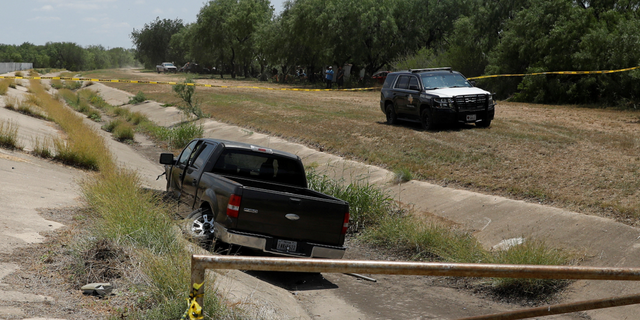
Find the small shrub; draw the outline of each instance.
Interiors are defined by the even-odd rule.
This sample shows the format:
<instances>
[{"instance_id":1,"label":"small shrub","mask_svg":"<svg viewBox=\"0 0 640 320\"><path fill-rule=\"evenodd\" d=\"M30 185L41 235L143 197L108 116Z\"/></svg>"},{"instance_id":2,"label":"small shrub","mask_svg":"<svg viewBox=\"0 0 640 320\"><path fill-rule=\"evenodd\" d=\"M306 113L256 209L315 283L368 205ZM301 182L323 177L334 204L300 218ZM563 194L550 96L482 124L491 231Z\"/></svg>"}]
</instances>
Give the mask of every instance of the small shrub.
<instances>
[{"instance_id":1,"label":"small shrub","mask_svg":"<svg viewBox=\"0 0 640 320\"><path fill-rule=\"evenodd\" d=\"M132 125L126 122L121 122L114 128L112 134L115 139L119 141L133 140L134 138L134 130Z\"/></svg>"},{"instance_id":2,"label":"small shrub","mask_svg":"<svg viewBox=\"0 0 640 320\"><path fill-rule=\"evenodd\" d=\"M108 132L113 132L116 127L123 123L123 120L119 119L115 119L108 122L108 123L103 126L102 125L102 129Z\"/></svg>"},{"instance_id":3,"label":"small shrub","mask_svg":"<svg viewBox=\"0 0 640 320\"><path fill-rule=\"evenodd\" d=\"M58 90L63 88L64 87L62 81L60 80L55 79L50 81L50 86L55 89Z\"/></svg>"},{"instance_id":4,"label":"small shrub","mask_svg":"<svg viewBox=\"0 0 640 320\"><path fill-rule=\"evenodd\" d=\"M406 168L401 168L394 171L394 173L395 177L394 182L398 184L410 181L413 179L412 174L410 170Z\"/></svg>"},{"instance_id":5,"label":"small shrub","mask_svg":"<svg viewBox=\"0 0 640 320\"><path fill-rule=\"evenodd\" d=\"M16 71L15 74L16 77L24 77L24 74L20 71Z\"/></svg>"},{"instance_id":6,"label":"small shrub","mask_svg":"<svg viewBox=\"0 0 640 320\"><path fill-rule=\"evenodd\" d=\"M135 96L131 97L128 103L129 104L138 104L143 102L147 100L143 92L141 91L139 91Z\"/></svg>"},{"instance_id":7,"label":"small shrub","mask_svg":"<svg viewBox=\"0 0 640 320\"><path fill-rule=\"evenodd\" d=\"M138 112L132 112L134 113L129 113L127 117L127 121L131 122L133 125L137 125L141 123L142 121L146 120L146 118L142 113Z\"/></svg>"},{"instance_id":8,"label":"small shrub","mask_svg":"<svg viewBox=\"0 0 640 320\"><path fill-rule=\"evenodd\" d=\"M87 112L87 114L88 118L95 122L102 122L101 115L97 110L91 109Z\"/></svg>"},{"instance_id":9,"label":"small shrub","mask_svg":"<svg viewBox=\"0 0 640 320\"><path fill-rule=\"evenodd\" d=\"M128 117L130 113L130 112L128 109L120 107L118 107L113 109L113 113L115 116Z\"/></svg>"},{"instance_id":10,"label":"small shrub","mask_svg":"<svg viewBox=\"0 0 640 320\"><path fill-rule=\"evenodd\" d=\"M169 144L174 148L181 148L185 146L188 142L198 137L202 137L204 130L203 125L197 125L193 123L185 123L171 129L169 136Z\"/></svg>"},{"instance_id":11,"label":"small shrub","mask_svg":"<svg viewBox=\"0 0 640 320\"><path fill-rule=\"evenodd\" d=\"M9 83L9 87L15 89L16 89L17 84L15 80L11 80Z\"/></svg>"},{"instance_id":12,"label":"small shrub","mask_svg":"<svg viewBox=\"0 0 640 320\"><path fill-rule=\"evenodd\" d=\"M65 81L64 84L64 88L71 90L76 90L82 87L82 82L80 81Z\"/></svg>"},{"instance_id":13,"label":"small shrub","mask_svg":"<svg viewBox=\"0 0 640 320\"><path fill-rule=\"evenodd\" d=\"M17 141L18 137L18 124L12 120L0 120L0 147L11 149L21 149Z\"/></svg>"}]
</instances>

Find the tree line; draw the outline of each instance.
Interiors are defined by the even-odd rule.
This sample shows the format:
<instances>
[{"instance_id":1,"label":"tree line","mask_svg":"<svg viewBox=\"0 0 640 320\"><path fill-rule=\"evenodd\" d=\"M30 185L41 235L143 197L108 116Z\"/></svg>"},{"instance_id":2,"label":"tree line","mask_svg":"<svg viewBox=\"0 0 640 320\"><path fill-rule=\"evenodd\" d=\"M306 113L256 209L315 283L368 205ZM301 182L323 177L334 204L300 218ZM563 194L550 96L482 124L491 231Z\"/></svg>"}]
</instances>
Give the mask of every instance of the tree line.
<instances>
[{"instance_id":1,"label":"tree line","mask_svg":"<svg viewBox=\"0 0 640 320\"><path fill-rule=\"evenodd\" d=\"M377 70L449 66L469 77L491 74L531 73L545 71L581 71L621 69L640 65L640 33L639 0L291 0L286 2L282 12L276 16L268 0L212 0L203 5L194 23L185 24L180 20L155 20L131 34L138 58L148 68L162 61L197 62L233 75L240 74L246 77L269 74L270 69L287 75L299 67L311 75L328 65L352 64L352 72L365 71L364 81ZM640 102L640 70L628 72L592 75L555 75L497 78L478 81L480 85L496 93L498 97L541 103L612 104L635 108Z\"/></svg>"},{"instance_id":2,"label":"tree line","mask_svg":"<svg viewBox=\"0 0 640 320\"><path fill-rule=\"evenodd\" d=\"M101 46L93 46L83 47L74 43L66 42L49 42L44 45L36 45L26 42L20 45L12 45L0 44L0 62L29 62L33 63L34 68L48 68L63 69L74 71L115 68L140 65L135 58L135 52L133 49L113 48L108 50Z\"/></svg>"}]
</instances>

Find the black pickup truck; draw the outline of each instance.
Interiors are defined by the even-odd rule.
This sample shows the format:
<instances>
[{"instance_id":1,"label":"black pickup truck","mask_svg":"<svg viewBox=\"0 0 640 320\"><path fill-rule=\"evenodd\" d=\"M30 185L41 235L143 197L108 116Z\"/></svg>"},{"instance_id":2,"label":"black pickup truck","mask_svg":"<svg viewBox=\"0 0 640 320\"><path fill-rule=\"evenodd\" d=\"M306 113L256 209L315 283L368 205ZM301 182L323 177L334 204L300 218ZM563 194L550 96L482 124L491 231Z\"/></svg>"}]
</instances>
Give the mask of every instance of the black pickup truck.
<instances>
[{"instance_id":1,"label":"black pickup truck","mask_svg":"<svg viewBox=\"0 0 640 320\"><path fill-rule=\"evenodd\" d=\"M164 164L167 181L167 191L191 210L181 210L180 216L185 217L189 232L201 241L246 247L279 255L302 257L341 259L345 251L344 242L349 220L349 206L346 202L307 188L306 176L302 162L298 156L285 152L238 142L209 139L195 139L188 144L176 159L172 153L161 153L160 163Z\"/></svg>"}]
</instances>

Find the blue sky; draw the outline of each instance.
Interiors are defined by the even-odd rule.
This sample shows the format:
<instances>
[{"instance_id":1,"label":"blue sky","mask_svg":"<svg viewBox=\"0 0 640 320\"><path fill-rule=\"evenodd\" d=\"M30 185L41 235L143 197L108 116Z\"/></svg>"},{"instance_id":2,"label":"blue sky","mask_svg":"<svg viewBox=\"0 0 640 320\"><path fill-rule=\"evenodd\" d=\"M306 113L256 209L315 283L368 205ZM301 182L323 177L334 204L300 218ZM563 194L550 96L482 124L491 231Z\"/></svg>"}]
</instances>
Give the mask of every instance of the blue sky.
<instances>
[{"instance_id":1,"label":"blue sky","mask_svg":"<svg viewBox=\"0 0 640 320\"><path fill-rule=\"evenodd\" d=\"M2 19L3 31L0 35L0 43L17 45L28 42L41 46L47 42L73 42L82 46L101 45L107 48L120 47L129 48L134 47L129 37L133 29L141 29L145 23L149 23L157 17L164 19L182 19L184 23L194 22L199 11L207 1L201 0L184 0L180 1L172 0L24 0L22 1L2 1L1 6L3 15ZM276 12L281 12L284 0L270 0Z\"/></svg>"}]
</instances>

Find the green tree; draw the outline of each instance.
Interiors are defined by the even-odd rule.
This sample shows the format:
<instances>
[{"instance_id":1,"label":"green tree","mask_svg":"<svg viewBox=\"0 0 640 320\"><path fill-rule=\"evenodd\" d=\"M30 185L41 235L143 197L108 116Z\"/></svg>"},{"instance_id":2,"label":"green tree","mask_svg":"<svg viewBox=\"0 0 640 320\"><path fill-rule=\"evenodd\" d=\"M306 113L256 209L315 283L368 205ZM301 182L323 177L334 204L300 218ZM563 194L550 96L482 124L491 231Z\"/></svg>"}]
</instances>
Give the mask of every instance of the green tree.
<instances>
[{"instance_id":1,"label":"green tree","mask_svg":"<svg viewBox=\"0 0 640 320\"><path fill-rule=\"evenodd\" d=\"M143 28L139 30L134 29L130 36L136 48L136 56L143 64L148 69L153 69L158 64L165 61L174 61L177 57L171 52L170 43L172 36L184 28L183 23L181 19L170 20L157 18L149 24L145 24Z\"/></svg>"}]
</instances>

